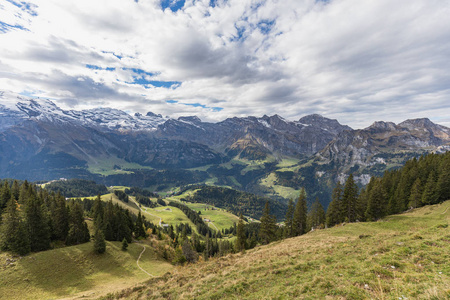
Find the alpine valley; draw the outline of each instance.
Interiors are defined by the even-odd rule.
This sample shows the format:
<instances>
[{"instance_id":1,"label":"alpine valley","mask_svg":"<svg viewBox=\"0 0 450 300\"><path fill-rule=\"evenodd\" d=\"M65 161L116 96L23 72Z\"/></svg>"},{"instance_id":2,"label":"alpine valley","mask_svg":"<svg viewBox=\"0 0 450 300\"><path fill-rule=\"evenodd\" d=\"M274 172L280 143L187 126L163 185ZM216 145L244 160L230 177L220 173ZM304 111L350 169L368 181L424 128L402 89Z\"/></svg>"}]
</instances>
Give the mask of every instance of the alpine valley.
<instances>
[{"instance_id":1,"label":"alpine valley","mask_svg":"<svg viewBox=\"0 0 450 300\"><path fill-rule=\"evenodd\" d=\"M0 95L0 178L12 178L32 180L53 180L61 178L77 178L88 179L108 185L126 185L165 191L177 186L204 184L228 187L280 200L298 197L301 187L305 188L309 204L318 196L325 208L329 204L331 191L337 181L343 181L351 172L361 185L367 184L371 176L380 175L386 170L399 167L407 160L429 152L444 152L450 149L450 129L432 122L427 118L410 120L397 124L382 121L376 122L367 128L355 130L334 120L316 114L303 117L296 121L289 121L278 115L257 117L232 118L216 123L202 122L198 117L188 116L175 119L148 112L131 115L118 109L104 108L78 111L61 109L49 100L28 98L4 91Z\"/></svg>"}]
</instances>

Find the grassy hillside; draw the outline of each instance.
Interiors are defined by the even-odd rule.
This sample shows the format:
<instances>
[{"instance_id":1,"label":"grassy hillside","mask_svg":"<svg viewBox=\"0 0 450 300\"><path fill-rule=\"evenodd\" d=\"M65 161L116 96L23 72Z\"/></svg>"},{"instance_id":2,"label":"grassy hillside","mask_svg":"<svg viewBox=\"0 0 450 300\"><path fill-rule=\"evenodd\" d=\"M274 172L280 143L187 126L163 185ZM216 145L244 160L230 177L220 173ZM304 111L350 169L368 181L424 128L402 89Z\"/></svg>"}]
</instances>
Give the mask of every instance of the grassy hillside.
<instances>
[{"instance_id":1,"label":"grassy hillside","mask_svg":"<svg viewBox=\"0 0 450 300\"><path fill-rule=\"evenodd\" d=\"M143 244L130 244L127 251L121 251L121 242L107 242L107 249L105 254L101 255L93 254L93 242L85 244L36 253L22 257L15 257L12 264L6 265L8 259L12 258L8 253L0 253L0 299L49 299L80 296L96 297L115 290L131 286L151 277L137 267L136 261L143 249ZM147 247L139 261L139 265L150 274L157 276L162 275L173 268L171 264L159 259L151 247Z\"/></svg>"},{"instance_id":2,"label":"grassy hillside","mask_svg":"<svg viewBox=\"0 0 450 300\"><path fill-rule=\"evenodd\" d=\"M179 268L161 278L152 279L145 285L108 296L107 299L120 298L147 299L151 298L184 299L291 299L295 298L304 299L450 299L450 200L442 204L425 207L399 215L391 216L381 221L369 223L354 223L323 230L316 230L305 235L249 250L245 253L233 255Z\"/></svg>"}]
</instances>

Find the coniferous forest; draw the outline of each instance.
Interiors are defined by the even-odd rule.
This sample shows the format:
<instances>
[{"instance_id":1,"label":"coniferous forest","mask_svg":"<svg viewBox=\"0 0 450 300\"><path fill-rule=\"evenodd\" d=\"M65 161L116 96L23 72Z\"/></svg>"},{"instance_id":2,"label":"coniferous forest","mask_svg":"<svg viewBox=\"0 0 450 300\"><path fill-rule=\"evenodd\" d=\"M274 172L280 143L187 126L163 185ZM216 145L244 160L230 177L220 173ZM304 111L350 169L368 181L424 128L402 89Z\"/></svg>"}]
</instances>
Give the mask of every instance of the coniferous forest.
<instances>
[{"instance_id":1,"label":"coniferous forest","mask_svg":"<svg viewBox=\"0 0 450 300\"><path fill-rule=\"evenodd\" d=\"M327 209L326 222L329 227L344 222L367 221L374 221L388 215L400 213L409 209L442 202L450 198L450 152L443 154L430 154L409 160L401 169L386 171L382 177L372 177L368 185L359 191L352 175L348 177L344 185L338 183L332 193L332 201Z\"/></svg>"}]
</instances>

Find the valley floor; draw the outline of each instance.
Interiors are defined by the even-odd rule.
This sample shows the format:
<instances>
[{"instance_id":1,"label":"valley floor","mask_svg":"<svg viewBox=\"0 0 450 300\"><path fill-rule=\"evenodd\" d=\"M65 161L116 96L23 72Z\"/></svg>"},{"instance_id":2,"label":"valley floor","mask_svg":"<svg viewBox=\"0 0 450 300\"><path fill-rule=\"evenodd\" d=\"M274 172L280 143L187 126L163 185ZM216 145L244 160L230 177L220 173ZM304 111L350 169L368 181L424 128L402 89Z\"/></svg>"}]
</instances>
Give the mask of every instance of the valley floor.
<instances>
[{"instance_id":1,"label":"valley floor","mask_svg":"<svg viewBox=\"0 0 450 300\"><path fill-rule=\"evenodd\" d=\"M324 230L317 230L302 236L255 248L244 253L228 256L178 268L162 277L149 280L146 284L114 294L107 295L106 299L124 298L137 299L293 299L450 299L450 200L439 205L425 207L397 215L391 216L377 222L347 224Z\"/></svg>"}]
</instances>

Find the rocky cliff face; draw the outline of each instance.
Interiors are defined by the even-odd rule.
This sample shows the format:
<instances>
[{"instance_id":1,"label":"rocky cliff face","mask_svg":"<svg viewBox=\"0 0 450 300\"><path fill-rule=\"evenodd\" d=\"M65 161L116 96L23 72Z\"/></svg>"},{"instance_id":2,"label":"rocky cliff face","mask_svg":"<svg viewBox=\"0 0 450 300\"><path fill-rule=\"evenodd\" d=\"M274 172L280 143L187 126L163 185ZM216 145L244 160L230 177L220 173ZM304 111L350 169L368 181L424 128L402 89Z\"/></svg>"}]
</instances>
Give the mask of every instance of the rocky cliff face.
<instances>
[{"instance_id":1,"label":"rocky cliff face","mask_svg":"<svg viewBox=\"0 0 450 300\"><path fill-rule=\"evenodd\" d=\"M319 161L330 163L334 163L343 173L353 171L358 171L363 174L365 168L368 173L373 173L374 169L382 171L387 168L401 165L405 159L427 152L440 152L450 150L450 129L446 127L432 123L429 119L423 118L424 119L407 120L397 125L391 122L387 122L379 121L364 129L341 132L336 138L321 151L316 156Z\"/></svg>"},{"instance_id":2,"label":"rocky cliff face","mask_svg":"<svg viewBox=\"0 0 450 300\"><path fill-rule=\"evenodd\" d=\"M263 161L268 157L279 159L288 157L307 161L314 160L320 167L316 172L326 180L326 174L337 174L335 179L351 172L367 181L371 175L379 174L386 169L399 166L407 159L427 151L445 151L450 149L450 129L433 123L428 119L407 120L399 124L381 121L361 130L353 130L335 120L316 115L305 116L297 121L289 121L277 115L260 117L230 118L218 123L207 123L194 116L190 116L174 119L151 113L130 115L120 110L105 108L80 111L64 111L48 100L30 99L0 91L0 177L17 177L18 172L26 178L27 167L40 165L40 174L50 166L63 176L68 169L70 174L88 174L87 166L106 159L122 161L160 169L191 168L209 165L217 165L236 157L251 160ZM251 178L244 178L248 183Z\"/></svg>"}]
</instances>

